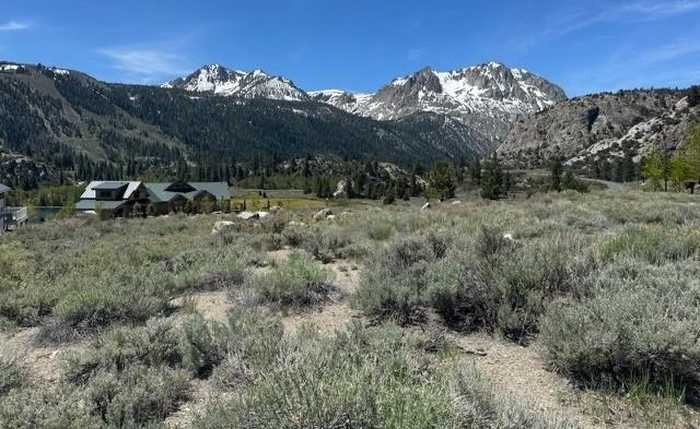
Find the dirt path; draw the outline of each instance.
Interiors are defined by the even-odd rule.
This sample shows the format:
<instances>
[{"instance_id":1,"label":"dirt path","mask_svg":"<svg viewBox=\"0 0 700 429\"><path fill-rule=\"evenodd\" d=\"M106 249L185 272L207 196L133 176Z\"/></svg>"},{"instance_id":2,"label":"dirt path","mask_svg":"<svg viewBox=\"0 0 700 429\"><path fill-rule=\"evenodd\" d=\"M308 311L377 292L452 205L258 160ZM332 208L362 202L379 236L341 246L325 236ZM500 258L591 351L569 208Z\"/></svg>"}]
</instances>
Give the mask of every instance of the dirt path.
<instances>
[{"instance_id":1,"label":"dirt path","mask_svg":"<svg viewBox=\"0 0 700 429\"><path fill-rule=\"evenodd\" d=\"M36 345L35 340L40 328L27 328L6 332L0 332L0 355L8 359L13 359L21 366L27 369L27 373L31 381L38 383L55 383L61 378L61 357L72 351L78 351L85 347L85 343L78 343L54 345Z\"/></svg>"},{"instance_id":2,"label":"dirt path","mask_svg":"<svg viewBox=\"0 0 700 429\"><path fill-rule=\"evenodd\" d=\"M354 319L361 317L358 312L350 308L347 298L355 289L358 285L360 280L360 271L351 261L337 261L324 265L323 267L333 275L332 283L338 290L338 296L334 297L332 301L321 307L300 313L292 314L283 318L282 322L286 332L290 334L296 332L298 328L306 324L312 325L322 334L330 335L343 328ZM281 262L285 260L290 252L286 250L271 253L272 258Z\"/></svg>"},{"instance_id":3,"label":"dirt path","mask_svg":"<svg viewBox=\"0 0 700 429\"><path fill-rule=\"evenodd\" d=\"M576 395L575 390L568 384L567 380L545 369L543 360L537 352L534 346L524 347L484 334L478 333L466 336L456 336L457 343L466 351L469 358L484 377L491 382L495 391L507 393L518 400L528 404L534 411L546 415L553 415L566 416L574 419L584 428L599 428L590 418L583 416L578 408L572 404Z\"/></svg>"}]
</instances>

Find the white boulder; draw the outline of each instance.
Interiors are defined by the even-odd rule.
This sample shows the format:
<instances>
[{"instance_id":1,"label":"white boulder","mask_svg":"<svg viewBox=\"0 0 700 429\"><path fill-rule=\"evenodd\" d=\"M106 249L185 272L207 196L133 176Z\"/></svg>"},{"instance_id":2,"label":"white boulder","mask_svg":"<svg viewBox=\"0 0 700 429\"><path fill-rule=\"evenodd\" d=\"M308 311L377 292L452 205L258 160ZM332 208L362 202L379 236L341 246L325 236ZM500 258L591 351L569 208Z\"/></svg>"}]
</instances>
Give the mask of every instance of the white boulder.
<instances>
[{"instance_id":1,"label":"white boulder","mask_svg":"<svg viewBox=\"0 0 700 429\"><path fill-rule=\"evenodd\" d=\"M317 221L320 220L326 219L330 216L334 214L333 213L330 209L326 208L324 208L318 212L313 216L313 220Z\"/></svg>"},{"instance_id":2,"label":"white boulder","mask_svg":"<svg viewBox=\"0 0 700 429\"><path fill-rule=\"evenodd\" d=\"M214 226L212 230L212 234L216 234L219 233L225 229L235 224L234 222L228 221L217 221Z\"/></svg>"}]
</instances>

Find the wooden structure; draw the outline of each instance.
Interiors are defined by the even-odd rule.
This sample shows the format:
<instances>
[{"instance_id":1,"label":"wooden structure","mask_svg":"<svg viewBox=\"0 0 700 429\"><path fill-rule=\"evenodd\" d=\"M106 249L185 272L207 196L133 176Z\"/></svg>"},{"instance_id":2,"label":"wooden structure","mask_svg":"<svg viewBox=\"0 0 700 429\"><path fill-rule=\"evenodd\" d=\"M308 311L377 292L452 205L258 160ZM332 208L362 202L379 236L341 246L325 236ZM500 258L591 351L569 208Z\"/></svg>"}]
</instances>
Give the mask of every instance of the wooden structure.
<instances>
[{"instance_id":1,"label":"wooden structure","mask_svg":"<svg viewBox=\"0 0 700 429\"><path fill-rule=\"evenodd\" d=\"M209 211L215 209L219 202L230 199L229 185L224 182L186 182L182 181L165 183L149 183L133 181L94 181L89 184L75 208L80 212L93 212L97 214L115 217L161 215L169 213Z\"/></svg>"},{"instance_id":2,"label":"wooden structure","mask_svg":"<svg viewBox=\"0 0 700 429\"><path fill-rule=\"evenodd\" d=\"M7 207L6 202L6 195L10 190L10 188L0 183L0 235L8 231L13 230L28 223L28 213L26 207Z\"/></svg>"}]
</instances>

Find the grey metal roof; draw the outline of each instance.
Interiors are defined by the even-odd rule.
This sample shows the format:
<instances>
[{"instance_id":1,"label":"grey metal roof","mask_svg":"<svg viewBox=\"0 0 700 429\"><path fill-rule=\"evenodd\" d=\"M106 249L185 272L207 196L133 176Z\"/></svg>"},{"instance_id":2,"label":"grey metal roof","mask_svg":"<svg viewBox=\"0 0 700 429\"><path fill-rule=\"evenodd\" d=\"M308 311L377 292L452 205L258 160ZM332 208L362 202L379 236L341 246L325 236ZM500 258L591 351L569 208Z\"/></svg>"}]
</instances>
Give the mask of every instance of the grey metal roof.
<instances>
[{"instance_id":1,"label":"grey metal roof","mask_svg":"<svg viewBox=\"0 0 700 429\"><path fill-rule=\"evenodd\" d=\"M181 195L190 200L195 198L205 192L207 192L214 196L217 200L230 198L231 196L228 183L224 182L188 182L196 191L184 193L172 192L166 190L172 183L168 182L166 183L145 183L145 186L149 193L149 196L153 202L168 202L176 196Z\"/></svg>"},{"instance_id":2,"label":"grey metal roof","mask_svg":"<svg viewBox=\"0 0 700 429\"><path fill-rule=\"evenodd\" d=\"M107 210L113 210L125 205L128 201L107 201L85 200L81 200L75 206L76 210L95 210L99 207L100 209Z\"/></svg>"},{"instance_id":3,"label":"grey metal roof","mask_svg":"<svg viewBox=\"0 0 700 429\"><path fill-rule=\"evenodd\" d=\"M92 189L97 190L117 190L126 186L128 186L129 182L103 182L101 183L96 185L92 187Z\"/></svg>"},{"instance_id":4,"label":"grey metal roof","mask_svg":"<svg viewBox=\"0 0 700 429\"><path fill-rule=\"evenodd\" d=\"M128 199L132 194L132 193L138 189L142 182L138 181L91 181L87 186L85 190L81 196L81 199L96 199L96 189L115 189L120 187L124 185L128 185L122 197L124 199ZM121 184L121 186L115 185L113 184ZM103 186L108 186L104 188L100 188Z\"/></svg>"},{"instance_id":5,"label":"grey metal roof","mask_svg":"<svg viewBox=\"0 0 700 429\"><path fill-rule=\"evenodd\" d=\"M6 186L1 183L0 184L0 193L5 193L10 191L11 190L10 188Z\"/></svg>"}]
</instances>

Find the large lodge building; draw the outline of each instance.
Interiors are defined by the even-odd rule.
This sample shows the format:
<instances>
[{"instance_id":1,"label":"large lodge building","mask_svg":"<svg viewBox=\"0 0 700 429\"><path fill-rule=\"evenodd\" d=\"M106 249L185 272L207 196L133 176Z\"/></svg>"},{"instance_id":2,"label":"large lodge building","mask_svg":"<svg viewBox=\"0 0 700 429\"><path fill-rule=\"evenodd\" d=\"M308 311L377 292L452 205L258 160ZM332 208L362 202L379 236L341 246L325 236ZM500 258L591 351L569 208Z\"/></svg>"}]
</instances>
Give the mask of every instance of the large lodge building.
<instances>
[{"instance_id":1,"label":"large lodge building","mask_svg":"<svg viewBox=\"0 0 700 429\"><path fill-rule=\"evenodd\" d=\"M206 207L213 208L231 197L229 186L226 182L187 182L181 181L170 183L148 183L137 181L94 181L89 183L76 206L76 210L83 212L95 212L108 213L115 217L124 217L136 215L160 215L169 213L186 211L190 209L201 210Z\"/></svg>"}]
</instances>

